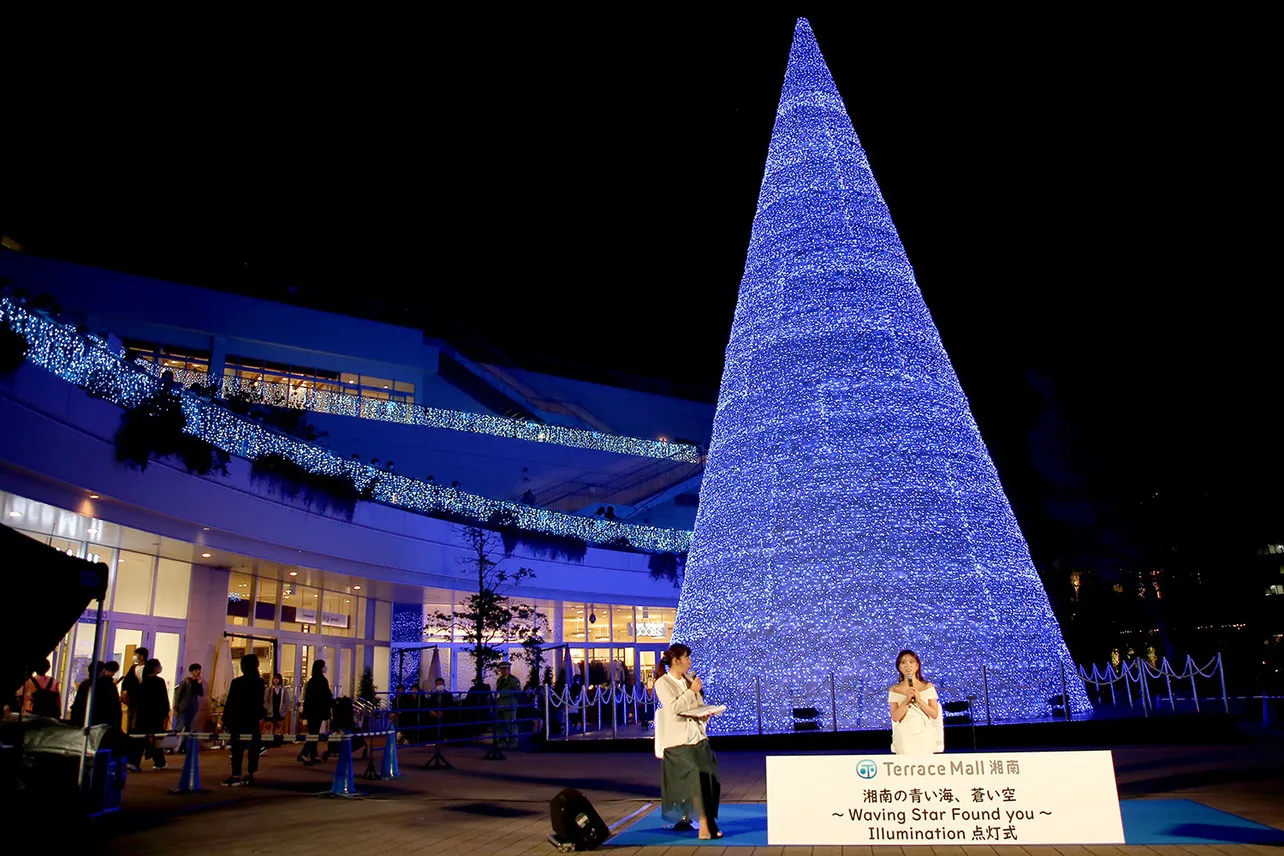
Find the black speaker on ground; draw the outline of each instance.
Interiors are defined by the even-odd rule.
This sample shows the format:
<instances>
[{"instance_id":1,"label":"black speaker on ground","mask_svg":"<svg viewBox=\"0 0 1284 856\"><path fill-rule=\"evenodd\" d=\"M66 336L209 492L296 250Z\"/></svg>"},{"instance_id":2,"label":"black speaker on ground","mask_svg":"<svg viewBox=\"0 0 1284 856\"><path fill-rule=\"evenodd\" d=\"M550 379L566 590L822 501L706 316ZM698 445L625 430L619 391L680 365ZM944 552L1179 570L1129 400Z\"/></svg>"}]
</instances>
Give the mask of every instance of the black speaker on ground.
<instances>
[{"instance_id":1,"label":"black speaker on ground","mask_svg":"<svg viewBox=\"0 0 1284 856\"><path fill-rule=\"evenodd\" d=\"M610 830L585 796L575 788L565 788L550 801L550 817L554 835L559 845L570 845L576 851L594 850L604 843L610 834Z\"/></svg>"},{"instance_id":2,"label":"black speaker on ground","mask_svg":"<svg viewBox=\"0 0 1284 856\"><path fill-rule=\"evenodd\" d=\"M821 726L819 721L820 711L816 708L812 707L792 708L793 724L793 730L797 732L806 731L819 731Z\"/></svg>"}]
</instances>

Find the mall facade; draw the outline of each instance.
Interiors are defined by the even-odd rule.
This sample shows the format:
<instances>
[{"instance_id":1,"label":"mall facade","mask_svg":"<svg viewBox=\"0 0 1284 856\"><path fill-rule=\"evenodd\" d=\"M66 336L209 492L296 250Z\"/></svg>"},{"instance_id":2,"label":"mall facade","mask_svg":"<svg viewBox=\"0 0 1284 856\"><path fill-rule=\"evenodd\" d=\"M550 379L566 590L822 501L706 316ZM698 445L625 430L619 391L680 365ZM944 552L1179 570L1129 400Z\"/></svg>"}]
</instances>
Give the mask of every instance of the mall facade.
<instances>
[{"instance_id":1,"label":"mall facade","mask_svg":"<svg viewBox=\"0 0 1284 856\"><path fill-rule=\"evenodd\" d=\"M231 663L252 649L293 687L301 685L315 659L326 659L337 694L354 694L363 669L372 669L378 691L427 680L430 646L451 689L466 691L474 676L465 627L449 618L476 589L476 572L461 529L468 521L502 518L528 536L496 555L503 568L534 572L505 593L538 611L555 673L569 668L593 679L645 681L672 633L679 589L651 572L683 554L690 538L714 405L479 362L418 330L0 250L0 280L7 280L0 321L29 340L26 362L0 377L0 523L69 554L108 564L110 583L99 626L95 602L53 654L55 672L68 696L91 658L97 626L104 657L124 662L142 645L161 661L168 681L198 661L216 686L231 678ZM226 474L193 475L175 458L153 459L143 471L117 461L115 437L127 408L160 388L180 394L190 431L230 454ZM318 471L350 473L365 491L350 513L265 481L253 461L270 450ZM322 436L306 441L260 424L265 406L299 408ZM38 608L40 582L9 568L31 608ZM258 403L259 420L228 404L233 399ZM520 655L522 640L511 632L500 644Z\"/></svg>"}]
</instances>

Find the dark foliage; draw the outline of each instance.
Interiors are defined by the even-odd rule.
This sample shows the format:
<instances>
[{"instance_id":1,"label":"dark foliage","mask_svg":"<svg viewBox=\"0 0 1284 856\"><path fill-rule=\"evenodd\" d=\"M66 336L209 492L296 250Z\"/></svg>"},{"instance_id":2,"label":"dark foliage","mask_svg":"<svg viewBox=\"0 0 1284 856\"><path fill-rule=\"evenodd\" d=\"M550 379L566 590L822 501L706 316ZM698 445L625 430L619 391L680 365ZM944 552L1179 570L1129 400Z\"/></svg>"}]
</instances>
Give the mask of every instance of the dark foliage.
<instances>
[{"instance_id":1,"label":"dark foliage","mask_svg":"<svg viewBox=\"0 0 1284 856\"><path fill-rule=\"evenodd\" d=\"M186 421L178 394L168 390L159 390L136 406L125 411L115 438L116 459L144 471L150 460L174 456L180 460L188 472L202 476L217 473L227 477L230 455L207 442L184 431Z\"/></svg>"},{"instance_id":2,"label":"dark foliage","mask_svg":"<svg viewBox=\"0 0 1284 856\"><path fill-rule=\"evenodd\" d=\"M369 496L372 491L369 487L364 491L359 490L351 476L315 473L286 457L276 453L269 453L258 456L252 463L251 479L254 483L264 482L285 498L293 500L302 497L303 501L322 514L333 510L351 521L358 500Z\"/></svg>"},{"instance_id":3,"label":"dark foliage","mask_svg":"<svg viewBox=\"0 0 1284 856\"><path fill-rule=\"evenodd\" d=\"M518 546L524 547L535 557L556 560L560 558L575 562L582 562L587 555L587 542L581 539L535 532L518 527L512 514L507 512L499 512L492 515L483 525L487 528L492 529L501 535L506 555L512 555Z\"/></svg>"},{"instance_id":4,"label":"dark foliage","mask_svg":"<svg viewBox=\"0 0 1284 856\"><path fill-rule=\"evenodd\" d=\"M0 376L5 376L14 372L24 364L29 347L29 343L26 337L11 328L6 324L0 323Z\"/></svg>"},{"instance_id":5,"label":"dark foliage","mask_svg":"<svg viewBox=\"0 0 1284 856\"><path fill-rule=\"evenodd\" d=\"M685 553L661 553L651 554L648 561L648 566L651 578L658 580L666 579L672 582L675 587L680 587L682 575L684 571L687 557Z\"/></svg>"}]
</instances>

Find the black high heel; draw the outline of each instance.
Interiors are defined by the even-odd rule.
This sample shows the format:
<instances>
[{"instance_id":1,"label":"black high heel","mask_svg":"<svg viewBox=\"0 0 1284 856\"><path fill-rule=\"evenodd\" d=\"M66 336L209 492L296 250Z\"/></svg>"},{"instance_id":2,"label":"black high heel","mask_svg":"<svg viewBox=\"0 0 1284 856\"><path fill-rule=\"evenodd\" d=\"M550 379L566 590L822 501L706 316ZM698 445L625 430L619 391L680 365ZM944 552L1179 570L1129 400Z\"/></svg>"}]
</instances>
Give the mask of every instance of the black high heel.
<instances>
[{"instance_id":1,"label":"black high heel","mask_svg":"<svg viewBox=\"0 0 1284 856\"><path fill-rule=\"evenodd\" d=\"M718 826L715 820L709 819L706 823L712 839L719 839L723 837L723 833Z\"/></svg>"}]
</instances>

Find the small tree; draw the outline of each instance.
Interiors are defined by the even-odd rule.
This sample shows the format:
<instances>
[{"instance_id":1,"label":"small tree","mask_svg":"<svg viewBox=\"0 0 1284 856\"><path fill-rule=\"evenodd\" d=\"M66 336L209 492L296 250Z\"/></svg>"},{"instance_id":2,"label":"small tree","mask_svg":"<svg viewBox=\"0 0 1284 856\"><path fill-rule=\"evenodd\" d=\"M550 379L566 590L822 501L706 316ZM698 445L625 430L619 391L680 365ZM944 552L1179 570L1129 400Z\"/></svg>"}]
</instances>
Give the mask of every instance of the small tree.
<instances>
[{"instance_id":1,"label":"small tree","mask_svg":"<svg viewBox=\"0 0 1284 856\"><path fill-rule=\"evenodd\" d=\"M504 655L500 647L508 634L520 640L529 663L541 662L543 639L541 626L545 621L532 604L511 604L504 592L523 580L534 576L534 571L528 568L520 568L512 572L499 567L505 556L501 536L496 532L474 526L463 526L458 529L468 549L468 555L460 562L476 577L477 591L465 599L462 609L449 613L437 612L430 616L426 626L427 631L449 631L452 625L466 627L475 666L475 685L485 684L487 671L493 671Z\"/></svg>"},{"instance_id":2,"label":"small tree","mask_svg":"<svg viewBox=\"0 0 1284 856\"><path fill-rule=\"evenodd\" d=\"M374 681L372 668L366 667L363 672L360 679L358 691L358 697L372 704L376 704L376 687Z\"/></svg>"}]
</instances>

